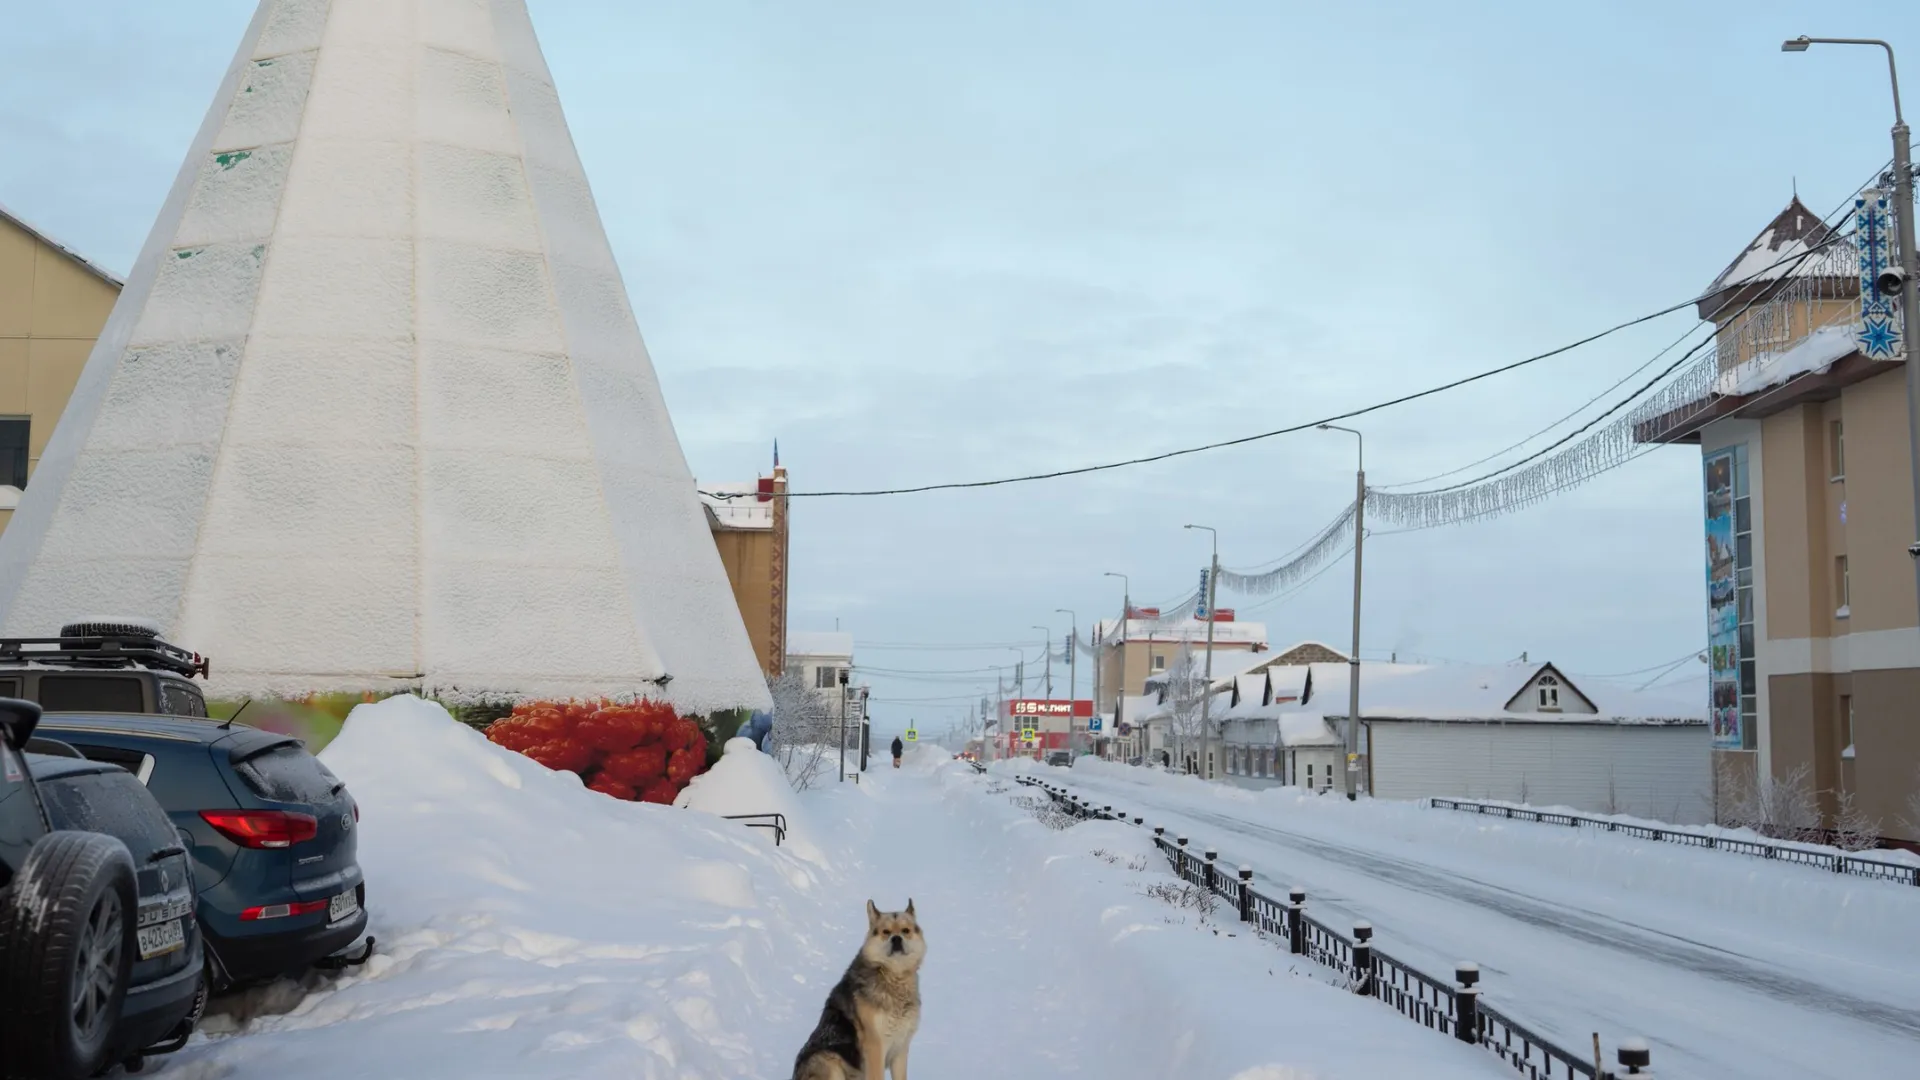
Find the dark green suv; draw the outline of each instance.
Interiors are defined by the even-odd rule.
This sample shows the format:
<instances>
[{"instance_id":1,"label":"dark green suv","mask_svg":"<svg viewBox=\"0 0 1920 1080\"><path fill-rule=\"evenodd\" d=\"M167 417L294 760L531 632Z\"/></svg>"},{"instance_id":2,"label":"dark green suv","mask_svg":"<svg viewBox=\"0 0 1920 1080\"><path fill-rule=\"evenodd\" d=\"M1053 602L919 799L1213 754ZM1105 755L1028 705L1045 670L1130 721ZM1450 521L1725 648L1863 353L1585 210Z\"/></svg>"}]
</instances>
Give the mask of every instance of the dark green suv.
<instances>
[{"instance_id":1,"label":"dark green suv","mask_svg":"<svg viewBox=\"0 0 1920 1080\"><path fill-rule=\"evenodd\" d=\"M86 760L65 744L33 738L42 710L32 702L0 698L0 1076L41 1080L82 1080L120 1063L137 1070L147 1054L172 1052L186 1045L207 998L201 934L195 918L194 878L183 839L159 805L134 776L115 766ZM55 755L25 752L30 743Z\"/></svg>"},{"instance_id":2,"label":"dark green suv","mask_svg":"<svg viewBox=\"0 0 1920 1080\"><path fill-rule=\"evenodd\" d=\"M208 675L208 659L161 640L155 627L128 620L95 620L64 625L56 638L0 638L0 697L37 701L46 712L152 714L202 718L208 716L204 695L194 679Z\"/></svg>"}]
</instances>

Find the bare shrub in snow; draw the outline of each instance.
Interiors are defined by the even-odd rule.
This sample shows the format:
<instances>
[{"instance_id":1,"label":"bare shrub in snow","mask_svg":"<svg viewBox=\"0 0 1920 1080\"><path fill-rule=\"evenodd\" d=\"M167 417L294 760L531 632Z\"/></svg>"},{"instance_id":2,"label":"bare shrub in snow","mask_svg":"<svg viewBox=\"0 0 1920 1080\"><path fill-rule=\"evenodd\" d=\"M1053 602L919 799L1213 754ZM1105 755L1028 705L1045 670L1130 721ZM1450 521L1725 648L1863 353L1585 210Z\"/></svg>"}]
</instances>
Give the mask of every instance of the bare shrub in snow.
<instances>
[{"instance_id":1,"label":"bare shrub in snow","mask_svg":"<svg viewBox=\"0 0 1920 1080\"><path fill-rule=\"evenodd\" d=\"M1871 818L1859 807L1855 793L1848 791L1838 793L1836 821L1832 842L1833 846L1848 851L1864 851L1878 847L1881 832L1881 822Z\"/></svg>"},{"instance_id":2,"label":"bare shrub in snow","mask_svg":"<svg viewBox=\"0 0 1920 1080\"><path fill-rule=\"evenodd\" d=\"M1090 853L1096 858L1113 865L1121 865L1124 869L1135 872L1143 871L1147 865L1147 860L1141 856L1135 856L1127 858L1122 862L1122 855L1103 849L1095 849Z\"/></svg>"},{"instance_id":3,"label":"bare shrub in snow","mask_svg":"<svg viewBox=\"0 0 1920 1080\"><path fill-rule=\"evenodd\" d=\"M1041 824L1051 829L1064 830L1078 823L1079 819L1059 808L1051 798L1036 796L1023 796L1012 800L1014 804L1032 813Z\"/></svg>"},{"instance_id":4,"label":"bare shrub in snow","mask_svg":"<svg viewBox=\"0 0 1920 1080\"><path fill-rule=\"evenodd\" d=\"M1811 782L1811 764L1802 763L1780 776L1762 776L1750 781L1737 767L1724 766L1719 776L1721 813L1728 825L1748 828L1772 838L1817 843L1821 838L1821 816Z\"/></svg>"},{"instance_id":5,"label":"bare shrub in snow","mask_svg":"<svg viewBox=\"0 0 1920 1080\"><path fill-rule=\"evenodd\" d=\"M1217 898L1207 890L1188 882L1157 882L1146 888L1145 893L1148 897L1165 902L1178 909L1195 911L1203 920L1212 916L1217 906Z\"/></svg>"},{"instance_id":6,"label":"bare shrub in snow","mask_svg":"<svg viewBox=\"0 0 1920 1080\"><path fill-rule=\"evenodd\" d=\"M1916 766L1914 784L1907 800L1907 812L1900 821L1907 834L1907 839L1920 840L1920 766Z\"/></svg>"},{"instance_id":7,"label":"bare shrub in snow","mask_svg":"<svg viewBox=\"0 0 1920 1080\"><path fill-rule=\"evenodd\" d=\"M827 770L829 752L835 753L836 728L825 701L809 688L796 669L768 680L768 689L773 701L773 725L767 741L767 752L778 761L794 791L805 791Z\"/></svg>"}]
</instances>

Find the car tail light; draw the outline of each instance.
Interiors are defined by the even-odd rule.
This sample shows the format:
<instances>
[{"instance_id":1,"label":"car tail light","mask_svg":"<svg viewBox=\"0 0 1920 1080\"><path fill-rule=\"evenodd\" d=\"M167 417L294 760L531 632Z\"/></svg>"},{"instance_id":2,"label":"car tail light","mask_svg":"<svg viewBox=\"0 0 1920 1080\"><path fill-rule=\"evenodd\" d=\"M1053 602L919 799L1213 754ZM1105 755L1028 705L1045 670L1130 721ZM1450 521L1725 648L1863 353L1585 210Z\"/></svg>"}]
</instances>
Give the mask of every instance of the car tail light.
<instances>
[{"instance_id":1,"label":"car tail light","mask_svg":"<svg viewBox=\"0 0 1920 1080\"><path fill-rule=\"evenodd\" d=\"M252 907L244 909L241 915L242 921L256 921L310 914L326 910L329 905L329 900L321 900Z\"/></svg>"},{"instance_id":2,"label":"car tail light","mask_svg":"<svg viewBox=\"0 0 1920 1080\"><path fill-rule=\"evenodd\" d=\"M201 817L210 825L233 842L243 847L258 849L284 849L300 842L312 839L317 835L317 818L307 814L279 811L201 811Z\"/></svg>"}]
</instances>

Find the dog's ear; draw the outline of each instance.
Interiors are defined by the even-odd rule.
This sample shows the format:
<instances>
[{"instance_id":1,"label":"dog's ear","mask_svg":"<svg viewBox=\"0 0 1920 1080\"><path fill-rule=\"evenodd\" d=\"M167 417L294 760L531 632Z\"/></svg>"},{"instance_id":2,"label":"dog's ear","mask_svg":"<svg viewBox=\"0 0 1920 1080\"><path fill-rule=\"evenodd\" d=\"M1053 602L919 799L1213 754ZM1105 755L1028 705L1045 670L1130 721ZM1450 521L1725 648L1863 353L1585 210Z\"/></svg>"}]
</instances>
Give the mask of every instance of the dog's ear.
<instances>
[{"instance_id":1,"label":"dog's ear","mask_svg":"<svg viewBox=\"0 0 1920 1080\"><path fill-rule=\"evenodd\" d=\"M866 906L870 929L877 926L880 920L880 912L870 898Z\"/></svg>"},{"instance_id":2,"label":"dog's ear","mask_svg":"<svg viewBox=\"0 0 1920 1080\"><path fill-rule=\"evenodd\" d=\"M909 897L905 910L906 915L910 917L910 918L915 917L915 909L913 900Z\"/></svg>"}]
</instances>

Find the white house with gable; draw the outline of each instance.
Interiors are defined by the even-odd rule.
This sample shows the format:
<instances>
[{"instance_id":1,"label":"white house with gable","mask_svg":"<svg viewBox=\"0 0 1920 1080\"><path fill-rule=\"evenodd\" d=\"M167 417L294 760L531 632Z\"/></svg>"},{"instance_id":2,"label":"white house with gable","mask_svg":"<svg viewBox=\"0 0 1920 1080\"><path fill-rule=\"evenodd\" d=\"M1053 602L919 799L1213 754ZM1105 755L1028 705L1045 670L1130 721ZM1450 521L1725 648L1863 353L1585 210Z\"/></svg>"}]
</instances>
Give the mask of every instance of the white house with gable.
<instances>
[{"instance_id":1,"label":"white house with gable","mask_svg":"<svg viewBox=\"0 0 1920 1080\"><path fill-rule=\"evenodd\" d=\"M1681 823L1709 821L1711 808L1710 742L1703 694L1693 685L1641 691L1596 679L1575 680L1550 663L1481 666L1363 663L1361 670L1359 745L1363 789L1383 798L1487 798L1605 813L1627 813ZM1236 679L1225 709L1226 781L1244 787L1293 786L1337 791L1349 708L1349 667L1344 664L1273 667Z\"/></svg>"}]
</instances>

